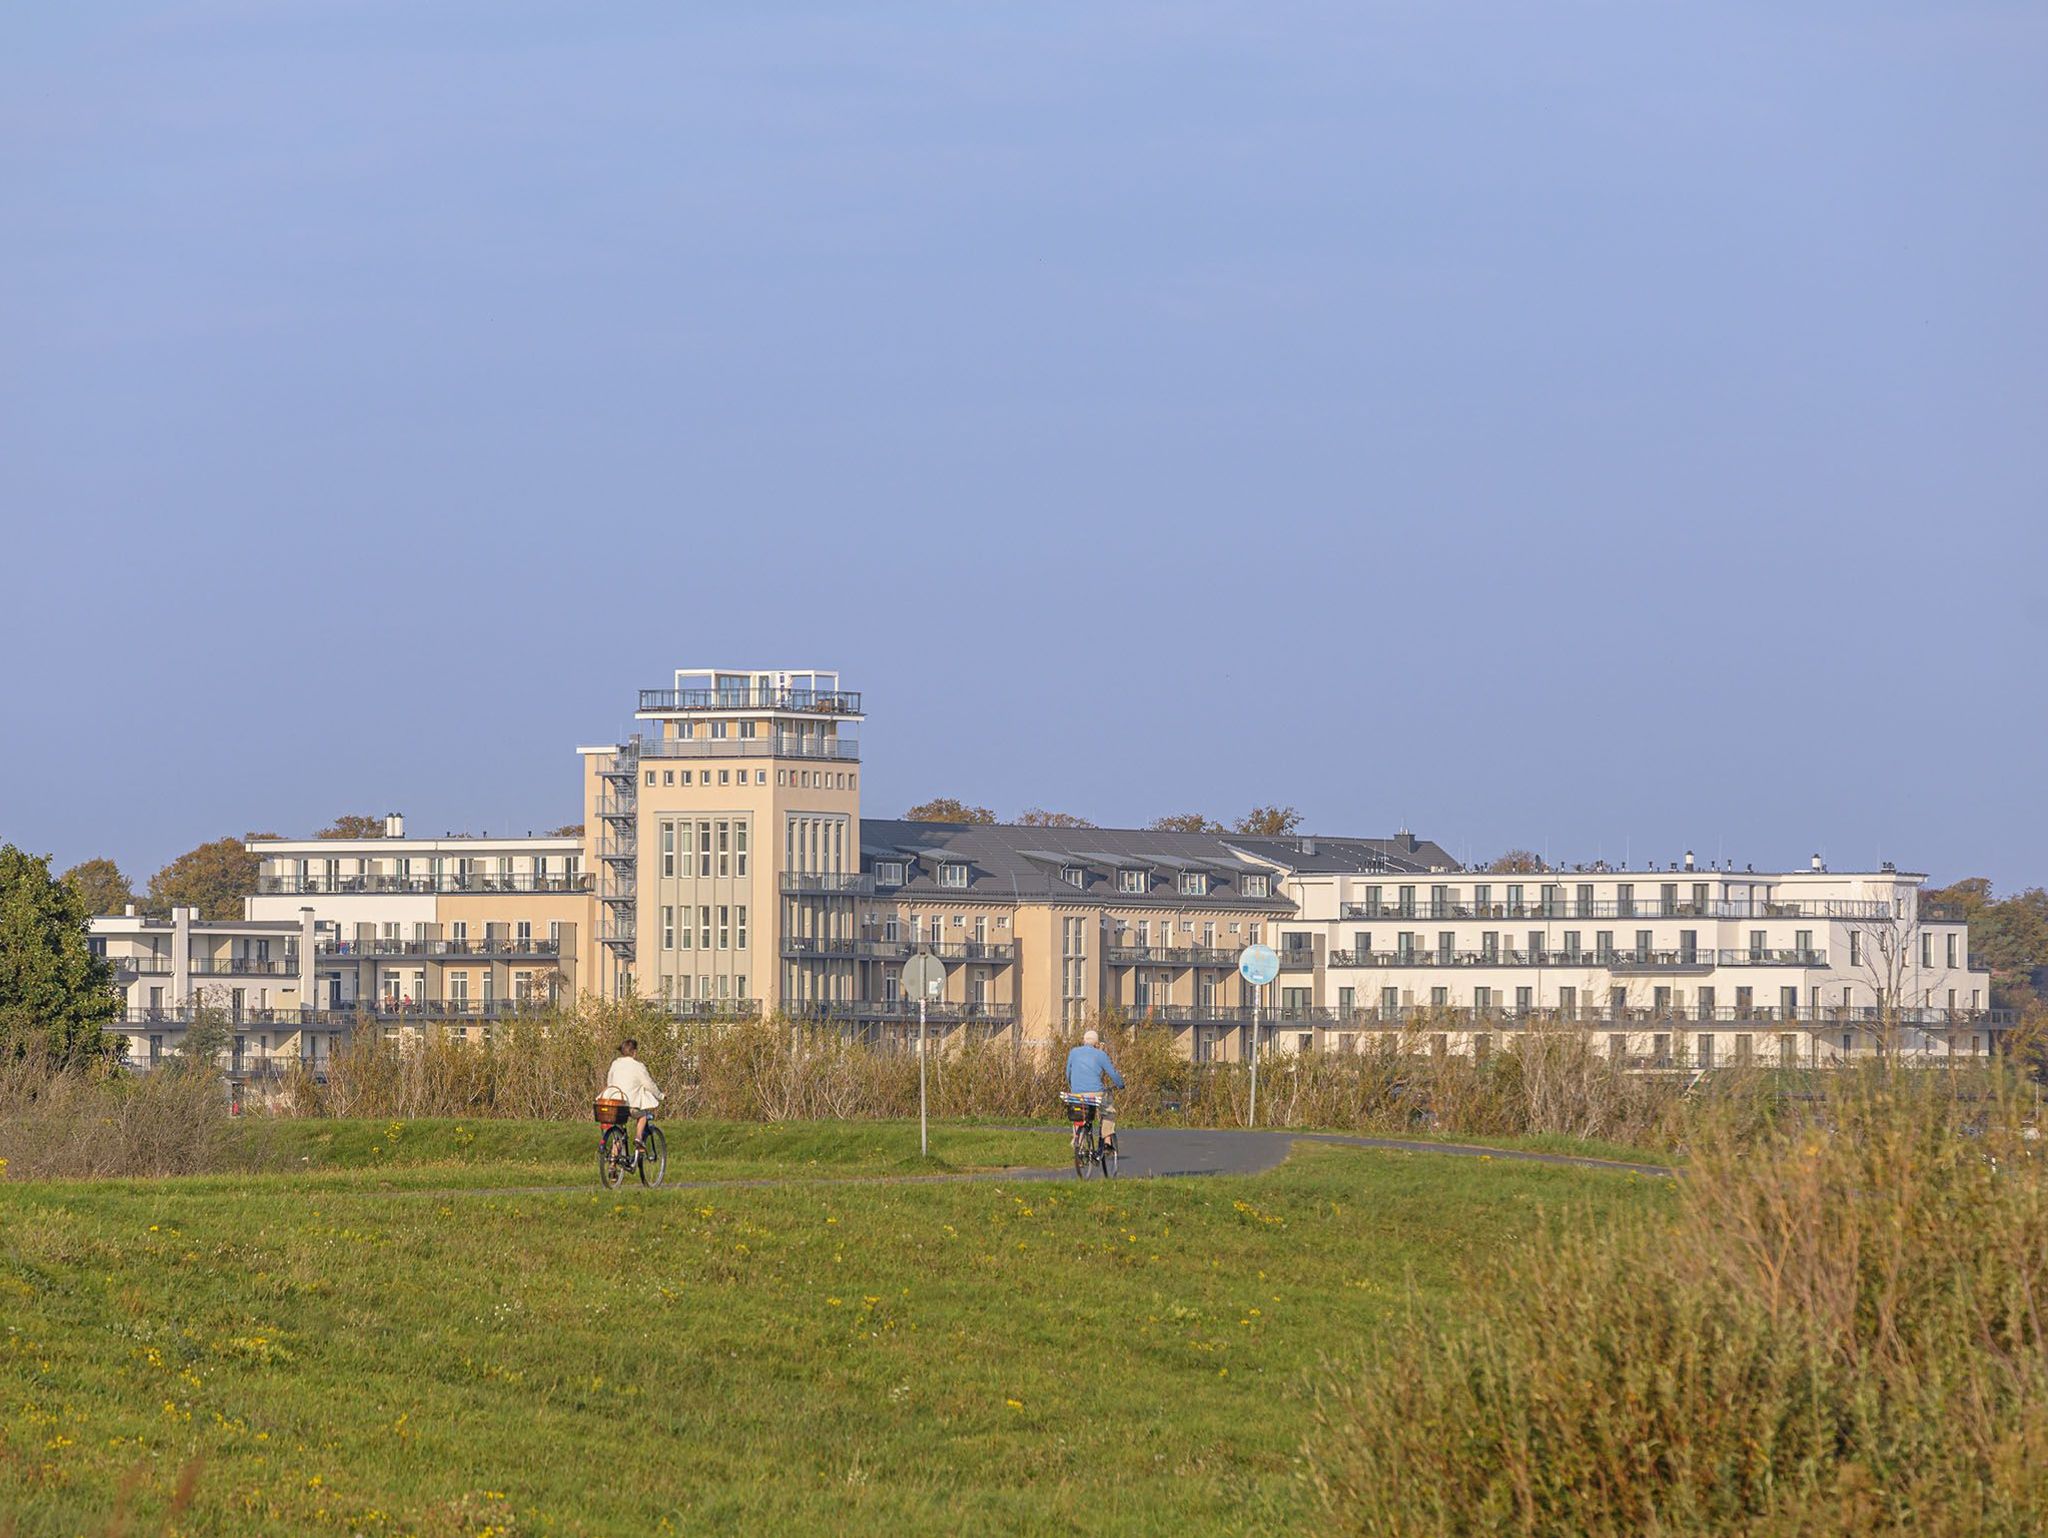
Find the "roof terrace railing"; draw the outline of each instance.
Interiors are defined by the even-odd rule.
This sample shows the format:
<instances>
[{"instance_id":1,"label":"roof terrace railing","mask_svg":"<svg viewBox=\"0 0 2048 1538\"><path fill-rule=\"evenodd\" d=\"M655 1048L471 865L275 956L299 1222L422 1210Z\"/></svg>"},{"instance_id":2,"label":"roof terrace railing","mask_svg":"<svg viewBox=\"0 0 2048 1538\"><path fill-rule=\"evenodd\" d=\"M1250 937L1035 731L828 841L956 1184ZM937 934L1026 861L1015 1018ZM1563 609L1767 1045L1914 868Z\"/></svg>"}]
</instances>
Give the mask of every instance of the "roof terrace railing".
<instances>
[{"instance_id":1,"label":"roof terrace railing","mask_svg":"<svg viewBox=\"0 0 2048 1538\"><path fill-rule=\"evenodd\" d=\"M861 715L861 695L858 691L788 688L752 684L710 689L640 689L638 709L642 712L711 712L723 710L774 710L831 715Z\"/></svg>"},{"instance_id":2,"label":"roof terrace railing","mask_svg":"<svg viewBox=\"0 0 2048 1538\"><path fill-rule=\"evenodd\" d=\"M1539 950L1506 948L1495 950L1451 950L1416 948L1412 950L1332 950L1328 963L1331 968L1586 967L1637 970L1705 969L1721 966L1775 966L1826 967L1827 951L1818 949L1776 948L1714 948L1652 950L1620 949Z\"/></svg>"},{"instance_id":3,"label":"roof terrace railing","mask_svg":"<svg viewBox=\"0 0 2048 1538\"><path fill-rule=\"evenodd\" d=\"M483 957L556 957L561 953L560 940L543 937L519 938L515 936L429 939L402 939L380 938L322 941L316 951L322 959L405 957L446 958Z\"/></svg>"}]
</instances>

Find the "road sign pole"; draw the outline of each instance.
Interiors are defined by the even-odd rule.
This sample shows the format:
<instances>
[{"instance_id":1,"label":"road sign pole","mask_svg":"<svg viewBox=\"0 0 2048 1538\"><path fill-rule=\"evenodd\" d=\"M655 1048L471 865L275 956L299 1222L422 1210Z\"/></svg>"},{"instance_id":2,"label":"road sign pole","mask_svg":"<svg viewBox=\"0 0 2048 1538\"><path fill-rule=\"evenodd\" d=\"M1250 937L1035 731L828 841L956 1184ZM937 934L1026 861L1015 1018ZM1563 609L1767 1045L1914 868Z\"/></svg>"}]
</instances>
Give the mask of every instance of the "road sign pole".
<instances>
[{"instance_id":1,"label":"road sign pole","mask_svg":"<svg viewBox=\"0 0 2048 1538\"><path fill-rule=\"evenodd\" d=\"M1244 948L1239 957L1239 976L1252 988L1254 1001L1251 1041L1250 1093L1248 1111L1248 1126L1256 1126L1256 1105L1259 1051L1262 1017L1263 988L1277 976L1280 969L1279 956L1273 949L1262 944L1254 943Z\"/></svg>"},{"instance_id":2,"label":"road sign pole","mask_svg":"<svg viewBox=\"0 0 2048 1538\"><path fill-rule=\"evenodd\" d=\"M1256 1127L1256 1104L1258 1080L1259 1048L1263 986L1254 986L1254 1016L1251 1040L1251 1063L1248 1126Z\"/></svg>"},{"instance_id":3,"label":"road sign pole","mask_svg":"<svg viewBox=\"0 0 2048 1538\"><path fill-rule=\"evenodd\" d=\"M918 1043L920 1078L920 1157L928 1157L927 1089L926 1084L926 1000L921 992L919 999L919 1038Z\"/></svg>"}]
</instances>

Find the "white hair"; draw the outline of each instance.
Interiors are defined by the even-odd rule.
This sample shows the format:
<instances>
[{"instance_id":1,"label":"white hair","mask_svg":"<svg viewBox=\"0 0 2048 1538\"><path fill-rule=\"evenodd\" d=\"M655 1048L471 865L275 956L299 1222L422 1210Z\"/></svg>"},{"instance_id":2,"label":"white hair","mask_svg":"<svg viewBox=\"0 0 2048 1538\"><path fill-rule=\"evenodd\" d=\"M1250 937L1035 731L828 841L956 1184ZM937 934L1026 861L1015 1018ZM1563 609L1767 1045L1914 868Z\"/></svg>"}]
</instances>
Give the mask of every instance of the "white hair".
<instances>
[{"instance_id":1,"label":"white hair","mask_svg":"<svg viewBox=\"0 0 2048 1538\"><path fill-rule=\"evenodd\" d=\"M1084 1031L1083 1038L1083 1044L1094 1045L1099 1043L1099 1034L1093 1027Z\"/></svg>"}]
</instances>

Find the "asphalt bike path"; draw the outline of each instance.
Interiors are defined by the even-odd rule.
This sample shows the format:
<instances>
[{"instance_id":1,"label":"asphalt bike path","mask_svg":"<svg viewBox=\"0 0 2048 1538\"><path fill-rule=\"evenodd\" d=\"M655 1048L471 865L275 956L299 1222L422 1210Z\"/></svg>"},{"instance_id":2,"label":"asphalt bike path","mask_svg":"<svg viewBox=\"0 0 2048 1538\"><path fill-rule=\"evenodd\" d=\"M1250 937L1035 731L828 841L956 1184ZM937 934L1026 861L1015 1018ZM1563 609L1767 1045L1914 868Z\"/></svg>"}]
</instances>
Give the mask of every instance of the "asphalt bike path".
<instances>
[{"instance_id":1,"label":"asphalt bike path","mask_svg":"<svg viewBox=\"0 0 2048 1538\"><path fill-rule=\"evenodd\" d=\"M1315 1132L1161 1128L1124 1128L1118 1133L1119 1179L1180 1178L1219 1175L1253 1176L1268 1173L1285 1161L1296 1141L1397 1152L1594 1169L1671 1179L1676 1171L1664 1166L1529 1150ZM727 1180L668 1180L659 1190L674 1191L802 1185L825 1187L1076 1179L1070 1162L1063 1165L935 1174L755 1177ZM400 1189L377 1193L390 1196L517 1196L588 1193L591 1183L534 1187ZM1066 1127L1015 1128L1066 1138ZM638 1180L630 1174L623 1189L641 1189Z\"/></svg>"}]
</instances>

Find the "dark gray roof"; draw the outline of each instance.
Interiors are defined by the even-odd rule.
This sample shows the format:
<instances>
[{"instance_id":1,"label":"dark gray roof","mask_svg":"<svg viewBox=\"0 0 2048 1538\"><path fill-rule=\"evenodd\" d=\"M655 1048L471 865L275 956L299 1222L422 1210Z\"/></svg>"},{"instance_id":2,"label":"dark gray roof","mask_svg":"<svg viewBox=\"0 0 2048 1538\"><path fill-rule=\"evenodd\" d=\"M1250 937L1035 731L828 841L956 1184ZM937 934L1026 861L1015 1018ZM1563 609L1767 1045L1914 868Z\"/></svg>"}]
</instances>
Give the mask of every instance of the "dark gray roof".
<instances>
[{"instance_id":1,"label":"dark gray roof","mask_svg":"<svg viewBox=\"0 0 2048 1538\"><path fill-rule=\"evenodd\" d=\"M1244 895L1243 877L1289 871L1426 870L1434 863L1455 864L1436 845L1413 840L1315 839L1313 853L1303 853L1300 840L1248 838L1225 834L987 824L949 824L863 818L861 835L863 871L872 875L877 860L907 862L902 893L937 897L1098 901L1287 910L1292 906L1276 891L1263 899ZM1145 867L1154 873L1150 891L1143 896L1118 890L1117 871ZM936 857L968 866L967 887L941 887L937 880ZM1208 891L1200 897L1180 893L1179 877L1186 872L1206 875ZM1080 887L1063 878L1068 867L1086 872Z\"/></svg>"},{"instance_id":2,"label":"dark gray roof","mask_svg":"<svg viewBox=\"0 0 2048 1538\"><path fill-rule=\"evenodd\" d=\"M1415 838L1412 834L1404 833L1385 839L1325 835L1274 837L1220 836L1232 846L1291 871L1312 874L1424 873L1434 870L1453 871L1462 869L1456 859L1434 842Z\"/></svg>"}]
</instances>

